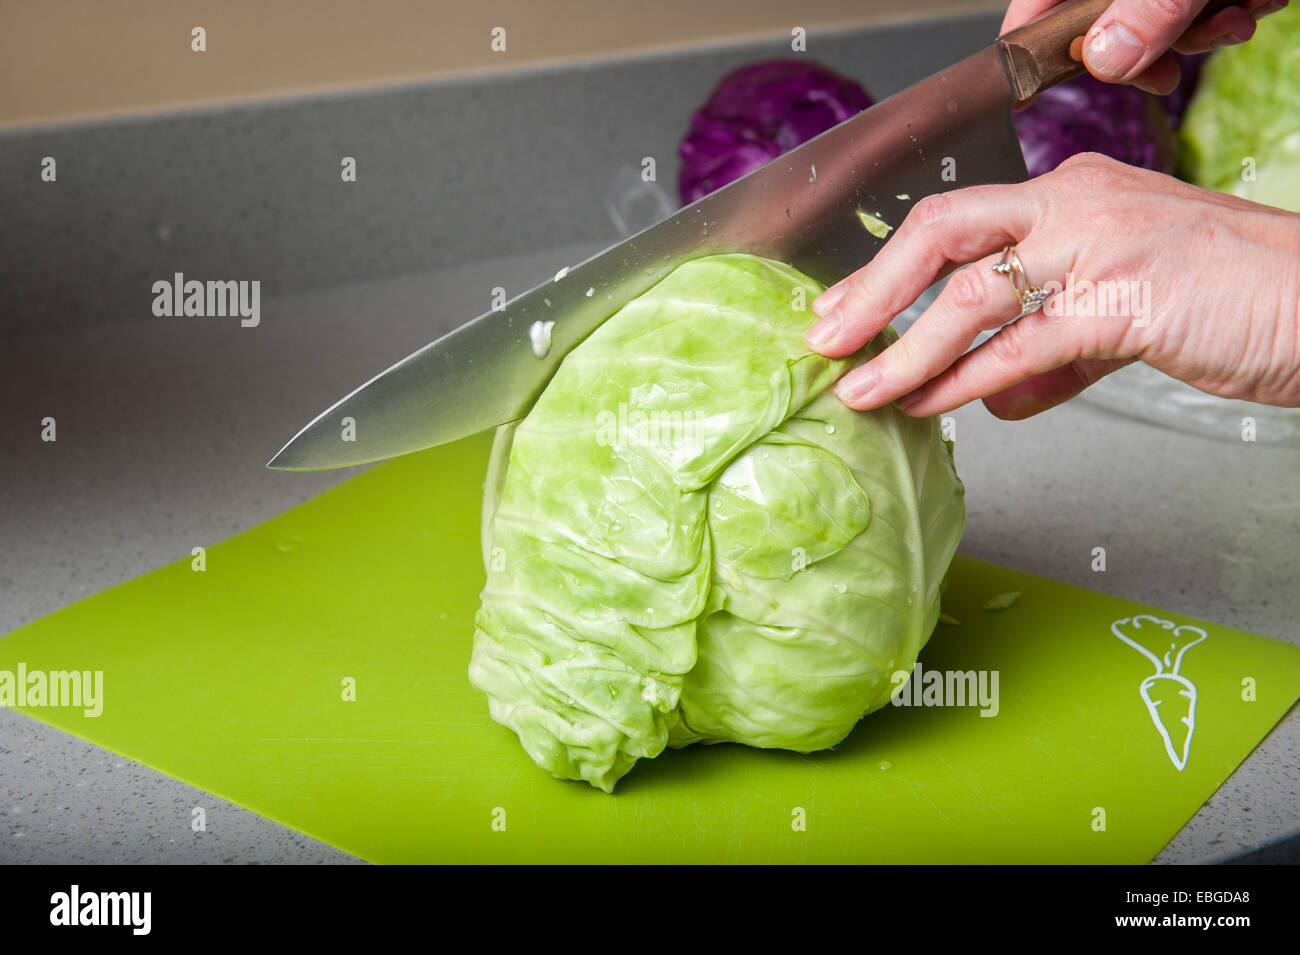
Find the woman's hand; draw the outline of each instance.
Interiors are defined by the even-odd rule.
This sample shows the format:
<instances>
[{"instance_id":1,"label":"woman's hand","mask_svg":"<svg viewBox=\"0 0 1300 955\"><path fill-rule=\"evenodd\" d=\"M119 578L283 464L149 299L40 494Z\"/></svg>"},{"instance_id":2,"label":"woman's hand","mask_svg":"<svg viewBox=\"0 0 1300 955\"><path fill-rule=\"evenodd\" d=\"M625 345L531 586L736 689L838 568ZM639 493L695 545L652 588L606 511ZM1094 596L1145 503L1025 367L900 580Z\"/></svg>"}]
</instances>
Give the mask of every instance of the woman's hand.
<instances>
[{"instance_id":1,"label":"woman's hand","mask_svg":"<svg viewBox=\"0 0 1300 955\"><path fill-rule=\"evenodd\" d=\"M821 320L807 334L810 347L832 358L856 352L943 274L952 273L939 297L903 336L872 361L842 377L835 390L849 406L867 410L895 400L909 415L935 415L982 397L993 414L1008 419L1026 418L1072 397L1109 372L1138 359L1207 393L1283 406L1300 406L1300 216L1196 187L1089 152L1071 158L1052 172L1025 183L971 187L922 199L871 263L825 292L811 306ZM1041 310L1010 323L1020 310L1010 277L992 271L1005 244L1014 244L1032 285L1064 287ZM980 331L1001 329L981 346L963 355Z\"/></svg>"},{"instance_id":2,"label":"woman's hand","mask_svg":"<svg viewBox=\"0 0 1300 955\"><path fill-rule=\"evenodd\" d=\"M1190 25L1206 4L1206 0L1115 0L1089 31L1084 42L1084 63L1094 76L1106 82L1126 82L1161 96L1174 90L1181 72L1169 49L1184 53L1195 53L1246 41L1253 35L1257 19L1284 8L1289 0L1240 0L1240 4L1222 9L1200 24ZM1000 33L1019 27L1058 4L1062 0L1011 0Z\"/></svg>"}]
</instances>

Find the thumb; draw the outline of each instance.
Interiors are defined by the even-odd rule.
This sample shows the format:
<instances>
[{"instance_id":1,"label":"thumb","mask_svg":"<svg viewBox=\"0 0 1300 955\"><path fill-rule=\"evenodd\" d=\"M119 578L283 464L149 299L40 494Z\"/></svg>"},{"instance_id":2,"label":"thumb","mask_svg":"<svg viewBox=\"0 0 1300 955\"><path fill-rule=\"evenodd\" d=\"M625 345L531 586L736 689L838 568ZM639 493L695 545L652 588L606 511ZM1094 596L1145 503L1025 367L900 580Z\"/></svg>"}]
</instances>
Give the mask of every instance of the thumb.
<instances>
[{"instance_id":1,"label":"thumb","mask_svg":"<svg viewBox=\"0 0 1300 955\"><path fill-rule=\"evenodd\" d=\"M1162 0L1156 4L1149 0L1115 0L1090 29L1085 40L1083 54L1085 65L1098 78L1113 82L1125 81L1139 74L1177 41L1206 4L1207 0Z\"/></svg>"}]
</instances>

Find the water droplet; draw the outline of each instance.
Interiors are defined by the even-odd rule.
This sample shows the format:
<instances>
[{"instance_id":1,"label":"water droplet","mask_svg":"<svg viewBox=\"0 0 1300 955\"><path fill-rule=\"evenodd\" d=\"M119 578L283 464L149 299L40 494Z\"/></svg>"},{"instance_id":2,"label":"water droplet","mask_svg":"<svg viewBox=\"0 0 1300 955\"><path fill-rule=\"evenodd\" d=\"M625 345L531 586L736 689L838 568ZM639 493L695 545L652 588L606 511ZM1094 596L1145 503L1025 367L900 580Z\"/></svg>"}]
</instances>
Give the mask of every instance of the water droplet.
<instances>
[{"instance_id":1,"label":"water droplet","mask_svg":"<svg viewBox=\"0 0 1300 955\"><path fill-rule=\"evenodd\" d=\"M297 550L301 543L298 538L294 537L286 540L279 540L276 544L277 549L282 553L291 553Z\"/></svg>"},{"instance_id":2,"label":"water droplet","mask_svg":"<svg viewBox=\"0 0 1300 955\"><path fill-rule=\"evenodd\" d=\"M529 335L534 355L540 359L546 357L551 347L551 334L555 321L538 321L533 323L529 330Z\"/></svg>"},{"instance_id":3,"label":"water droplet","mask_svg":"<svg viewBox=\"0 0 1300 955\"><path fill-rule=\"evenodd\" d=\"M842 583L837 583L833 585L834 590L838 593L843 594L847 592L847 586Z\"/></svg>"},{"instance_id":4,"label":"water droplet","mask_svg":"<svg viewBox=\"0 0 1300 955\"><path fill-rule=\"evenodd\" d=\"M836 429L834 425L827 423L824 427L825 432L828 434L832 434L836 433Z\"/></svg>"},{"instance_id":5,"label":"water droplet","mask_svg":"<svg viewBox=\"0 0 1300 955\"><path fill-rule=\"evenodd\" d=\"M565 266L558 271L555 275L554 279L557 283L559 281L567 275L569 271L569 267Z\"/></svg>"},{"instance_id":6,"label":"water droplet","mask_svg":"<svg viewBox=\"0 0 1300 955\"><path fill-rule=\"evenodd\" d=\"M594 287L590 287L586 292L586 297L592 297L594 294Z\"/></svg>"},{"instance_id":7,"label":"water droplet","mask_svg":"<svg viewBox=\"0 0 1300 955\"><path fill-rule=\"evenodd\" d=\"M878 769L882 771L887 771L893 768L892 762L887 760L882 760L878 762Z\"/></svg>"}]
</instances>

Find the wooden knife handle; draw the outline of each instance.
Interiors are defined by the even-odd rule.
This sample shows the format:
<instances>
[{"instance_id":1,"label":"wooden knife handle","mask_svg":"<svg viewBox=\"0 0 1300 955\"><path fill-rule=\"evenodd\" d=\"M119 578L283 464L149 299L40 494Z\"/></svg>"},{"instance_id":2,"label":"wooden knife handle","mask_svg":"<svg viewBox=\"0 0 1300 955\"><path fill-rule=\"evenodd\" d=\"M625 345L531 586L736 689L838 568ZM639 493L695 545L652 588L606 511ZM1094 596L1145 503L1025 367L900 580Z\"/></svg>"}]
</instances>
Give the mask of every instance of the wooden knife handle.
<instances>
[{"instance_id":1,"label":"wooden knife handle","mask_svg":"<svg viewBox=\"0 0 1300 955\"><path fill-rule=\"evenodd\" d=\"M1048 88L1082 73L1084 69L1081 53L1082 39L1094 23L1110 5L1113 0L1067 0L1023 26L1007 33L997 40L1002 50L1005 64L1018 100L1025 100ZM1210 0L1194 22L1201 22L1225 7L1236 5L1235 0Z\"/></svg>"}]
</instances>

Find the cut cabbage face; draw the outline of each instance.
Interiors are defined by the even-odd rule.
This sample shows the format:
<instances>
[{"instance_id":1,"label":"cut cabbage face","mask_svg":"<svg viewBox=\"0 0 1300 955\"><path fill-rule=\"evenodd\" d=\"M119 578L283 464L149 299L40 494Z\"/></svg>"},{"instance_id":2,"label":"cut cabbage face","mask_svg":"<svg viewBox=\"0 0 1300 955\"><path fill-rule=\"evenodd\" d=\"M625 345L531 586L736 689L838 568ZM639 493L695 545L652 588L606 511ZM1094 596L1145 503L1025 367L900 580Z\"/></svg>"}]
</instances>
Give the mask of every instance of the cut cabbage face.
<instances>
[{"instance_id":1,"label":"cut cabbage face","mask_svg":"<svg viewBox=\"0 0 1300 955\"><path fill-rule=\"evenodd\" d=\"M814 317L804 306L824 289L786 264L731 253L689 261L619 311L569 355L526 418L498 431L485 488L483 541L487 578L477 618L469 680L487 695L491 717L514 731L533 761L557 777L584 780L607 793L635 763L674 746L727 741L807 752L833 746L891 697L891 673L910 668L937 621L941 584L962 532L965 494L937 420L910 418L891 406L867 413L848 409L827 388L853 363L809 353L803 335ZM897 336L887 329L857 359L872 357Z\"/></svg>"}]
</instances>

